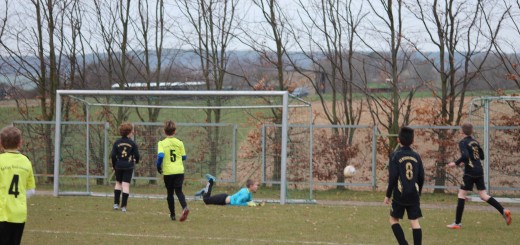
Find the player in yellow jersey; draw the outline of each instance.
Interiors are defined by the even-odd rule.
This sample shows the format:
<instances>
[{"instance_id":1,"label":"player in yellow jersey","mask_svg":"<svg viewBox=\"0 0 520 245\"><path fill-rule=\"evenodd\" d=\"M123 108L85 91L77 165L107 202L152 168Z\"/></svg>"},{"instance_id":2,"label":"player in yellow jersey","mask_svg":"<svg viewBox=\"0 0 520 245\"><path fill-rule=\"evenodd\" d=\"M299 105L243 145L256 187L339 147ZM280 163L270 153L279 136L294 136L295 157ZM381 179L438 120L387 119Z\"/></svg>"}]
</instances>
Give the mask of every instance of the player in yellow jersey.
<instances>
[{"instance_id":1,"label":"player in yellow jersey","mask_svg":"<svg viewBox=\"0 0 520 245\"><path fill-rule=\"evenodd\" d=\"M182 188L184 180L184 169L183 160L186 160L186 155L183 142L175 137L176 131L176 125L173 121L169 120L164 123L164 131L166 135L166 138L158 142L158 148L157 169L159 173L163 175L165 186L167 190L167 201L171 219L175 221L175 208L173 195L175 193L180 203L183 210L181 214L180 221L182 222L187 219L189 212L184 194L183 193Z\"/></svg>"},{"instance_id":2,"label":"player in yellow jersey","mask_svg":"<svg viewBox=\"0 0 520 245\"><path fill-rule=\"evenodd\" d=\"M3 148L3 153L0 154L0 244L20 244L27 216L27 204L26 199L35 193L35 182L32 165L29 159L18 151L22 145L22 139L21 132L18 128L11 126L3 128L0 132L0 148Z\"/></svg>"}]
</instances>

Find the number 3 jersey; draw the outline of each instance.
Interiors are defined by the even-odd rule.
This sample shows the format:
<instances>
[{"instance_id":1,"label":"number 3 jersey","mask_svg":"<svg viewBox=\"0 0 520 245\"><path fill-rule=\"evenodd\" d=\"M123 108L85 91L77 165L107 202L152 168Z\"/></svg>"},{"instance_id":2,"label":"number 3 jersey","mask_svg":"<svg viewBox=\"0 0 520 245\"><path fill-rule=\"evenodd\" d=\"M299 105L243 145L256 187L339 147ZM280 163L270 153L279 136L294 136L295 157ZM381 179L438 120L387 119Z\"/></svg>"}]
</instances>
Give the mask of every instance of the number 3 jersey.
<instances>
[{"instance_id":1,"label":"number 3 jersey","mask_svg":"<svg viewBox=\"0 0 520 245\"><path fill-rule=\"evenodd\" d=\"M25 223L27 218L27 212L26 191L35 189L35 182L32 165L29 159L24 155L16 151L7 151L4 153L0 154L0 222L21 223Z\"/></svg>"},{"instance_id":2,"label":"number 3 jersey","mask_svg":"<svg viewBox=\"0 0 520 245\"><path fill-rule=\"evenodd\" d=\"M172 137L168 137L158 142L158 154L163 153L164 155L162 166L163 175L182 174L184 173L184 167L182 157L186 155L184 145L182 141L176 138Z\"/></svg>"},{"instance_id":3,"label":"number 3 jersey","mask_svg":"<svg viewBox=\"0 0 520 245\"><path fill-rule=\"evenodd\" d=\"M421 158L418 153L414 151L408 146L403 146L392 154L389 164L389 180L386 195L387 197L391 197L393 193L393 202L403 205L415 205L421 203L419 198L424 182L424 170Z\"/></svg>"}]
</instances>

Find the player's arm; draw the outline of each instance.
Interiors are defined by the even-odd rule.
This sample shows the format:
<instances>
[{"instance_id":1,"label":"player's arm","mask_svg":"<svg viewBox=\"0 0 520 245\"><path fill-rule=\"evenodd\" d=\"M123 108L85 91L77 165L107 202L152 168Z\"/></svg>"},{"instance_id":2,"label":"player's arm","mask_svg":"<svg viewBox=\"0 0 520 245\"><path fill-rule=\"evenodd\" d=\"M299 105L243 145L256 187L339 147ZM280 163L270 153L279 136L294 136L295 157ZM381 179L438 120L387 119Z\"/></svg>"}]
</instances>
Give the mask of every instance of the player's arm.
<instances>
[{"instance_id":1,"label":"player's arm","mask_svg":"<svg viewBox=\"0 0 520 245\"><path fill-rule=\"evenodd\" d=\"M393 188L396 186L398 179L398 174L399 176L398 169L398 165L392 161L390 161L389 164L389 177L387 189L386 194L385 203L388 203L390 198L392 195Z\"/></svg>"},{"instance_id":2,"label":"player's arm","mask_svg":"<svg viewBox=\"0 0 520 245\"><path fill-rule=\"evenodd\" d=\"M116 144L117 146L117 141L116 141L113 146L112 148L111 155L111 159L113 168L115 169L115 165L117 161L117 149Z\"/></svg>"},{"instance_id":3,"label":"player's arm","mask_svg":"<svg viewBox=\"0 0 520 245\"><path fill-rule=\"evenodd\" d=\"M31 196L35 194L35 187L36 189L35 179L32 167L31 166L29 175L27 176L26 187L26 198L30 198Z\"/></svg>"},{"instance_id":4,"label":"player's arm","mask_svg":"<svg viewBox=\"0 0 520 245\"><path fill-rule=\"evenodd\" d=\"M422 161L422 160L419 155L418 160L419 165L418 170L418 176L417 181L419 188L419 195L421 195L423 186L424 184L424 178L425 174L424 167Z\"/></svg>"},{"instance_id":5,"label":"player's arm","mask_svg":"<svg viewBox=\"0 0 520 245\"><path fill-rule=\"evenodd\" d=\"M133 141L134 157L136 165L138 162L139 164L140 158L140 156L137 144L134 142Z\"/></svg>"},{"instance_id":6,"label":"player's arm","mask_svg":"<svg viewBox=\"0 0 520 245\"><path fill-rule=\"evenodd\" d=\"M187 156L186 154L184 145L182 141L181 140L181 144L180 151L181 149L180 155L182 156L182 160L184 161L187 160Z\"/></svg>"},{"instance_id":7,"label":"player's arm","mask_svg":"<svg viewBox=\"0 0 520 245\"><path fill-rule=\"evenodd\" d=\"M162 165L164 157L164 151L162 146L160 142L158 144L158 155L156 164L157 170L160 173L158 174L162 174Z\"/></svg>"},{"instance_id":8,"label":"player's arm","mask_svg":"<svg viewBox=\"0 0 520 245\"><path fill-rule=\"evenodd\" d=\"M468 148L466 140L463 140L459 142L459 147L461 154L460 158L455 161L455 165L459 166L462 163L466 163L469 161L470 153L468 150Z\"/></svg>"}]
</instances>

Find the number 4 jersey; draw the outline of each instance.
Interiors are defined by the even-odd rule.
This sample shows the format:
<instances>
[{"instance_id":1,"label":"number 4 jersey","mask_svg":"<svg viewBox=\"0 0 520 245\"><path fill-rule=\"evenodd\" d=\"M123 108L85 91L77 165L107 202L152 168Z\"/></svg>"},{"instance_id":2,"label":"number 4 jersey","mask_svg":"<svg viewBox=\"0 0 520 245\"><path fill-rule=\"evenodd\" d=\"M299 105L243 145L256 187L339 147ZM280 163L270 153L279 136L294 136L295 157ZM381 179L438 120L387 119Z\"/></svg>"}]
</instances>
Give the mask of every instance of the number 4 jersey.
<instances>
[{"instance_id":1,"label":"number 4 jersey","mask_svg":"<svg viewBox=\"0 0 520 245\"><path fill-rule=\"evenodd\" d=\"M35 189L35 182L32 165L29 159L24 155L16 151L7 151L4 153L0 154L0 222L21 223L25 223L27 218L27 212L26 191Z\"/></svg>"}]
</instances>

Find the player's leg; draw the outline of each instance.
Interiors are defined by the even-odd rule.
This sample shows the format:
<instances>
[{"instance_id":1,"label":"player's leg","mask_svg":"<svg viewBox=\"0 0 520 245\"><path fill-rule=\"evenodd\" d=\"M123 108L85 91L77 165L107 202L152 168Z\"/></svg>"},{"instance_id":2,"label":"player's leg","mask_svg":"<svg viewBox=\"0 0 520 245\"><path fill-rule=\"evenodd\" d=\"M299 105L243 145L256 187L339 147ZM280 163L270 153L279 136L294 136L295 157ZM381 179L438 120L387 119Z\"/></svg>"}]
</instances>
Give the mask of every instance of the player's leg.
<instances>
[{"instance_id":1,"label":"player's leg","mask_svg":"<svg viewBox=\"0 0 520 245\"><path fill-rule=\"evenodd\" d=\"M4 222L0 222L0 244L21 244L21 241L24 229L25 223L16 223Z\"/></svg>"},{"instance_id":2,"label":"player's leg","mask_svg":"<svg viewBox=\"0 0 520 245\"><path fill-rule=\"evenodd\" d=\"M492 196L488 195L485 186L483 178L479 178L480 180L476 182L476 184L480 198L484 201L491 205L498 210L505 220L507 225L510 225L512 221L511 213L510 210L506 209L495 199Z\"/></svg>"},{"instance_id":3,"label":"player's leg","mask_svg":"<svg viewBox=\"0 0 520 245\"><path fill-rule=\"evenodd\" d=\"M211 196L211 189L210 191L213 181L214 183L214 179L209 178L207 183L206 186L197 192L196 191L195 196L204 196L208 195Z\"/></svg>"},{"instance_id":4,"label":"player's leg","mask_svg":"<svg viewBox=\"0 0 520 245\"><path fill-rule=\"evenodd\" d=\"M222 193L223 194L219 194L211 196L205 196L203 199L204 203L207 205L225 205L227 204L226 199L228 198L228 194Z\"/></svg>"},{"instance_id":5,"label":"player's leg","mask_svg":"<svg viewBox=\"0 0 520 245\"><path fill-rule=\"evenodd\" d=\"M422 212L418 203L417 205L409 206L407 208L408 219L409 219L411 224L414 243L414 245L418 245L422 244L422 230L419 222L419 218L422 217Z\"/></svg>"},{"instance_id":6,"label":"player's leg","mask_svg":"<svg viewBox=\"0 0 520 245\"><path fill-rule=\"evenodd\" d=\"M463 180L463 184L460 188L458 193L458 197L456 210L455 221L453 224L447 225L448 228L455 229L459 229L462 227L461 223L466 200L467 196L467 191L469 191L473 189L473 182L470 176L464 175Z\"/></svg>"},{"instance_id":7,"label":"player's leg","mask_svg":"<svg viewBox=\"0 0 520 245\"><path fill-rule=\"evenodd\" d=\"M175 212L174 197L173 198L174 192L173 175L163 175L165 186L167 190L167 200L168 206L170 213L170 217L172 220L176 220L175 216Z\"/></svg>"},{"instance_id":8,"label":"player's leg","mask_svg":"<svg viewBox=\"0 0 520 245\"><path fill-rule=\"evenodd\" d=\"M189 213L189 209L188 209L186 200L182 188L184 180L184 174L176 174L174 178L174 190L175 194L181 205L183 211L182 211L180 219L181 223L187 219Z\"/></svg>"},{"instance_id":9,"label":"player's leg","mask_svg":"<svg viewBox=\"0 0 520 245\"><path fill-rule=\"evenodd\" d=\"M123 173L122 190L122 195L121 210L126 213L127 203L129 195L130 184L133 172L133 169L125 169Z\"/></svg>"},{"instance_id":10,"label":"player's leg","mask_svg":"<svg viewBox=\"0 0 520 245\"><path fill-rule=\"evenodd\" d=\"M116 184L115 182L114 193L114 202L113 209L115 210L119 209L120 203L120 199L122 187L122 183L123 177L122 170L115 170Z\"/></svg>"},{"instance_id":11,"label":"player's leg","mask_svg":"<svg viewBox=\"0 0 520 245\"><path fill-rule=\"evenodd\" d=\"M210 178L208 181L207 185L206 186L205 193L203 195L204 197L208 197L211 196L211 192L214 184L214 179Z\"/></svg>"},{"instance_id":12,"label":"player's leg","mask_svg":"<svg viewBox=\"0 0 520 245\"><path fill-rule=\"evenodd\" d=\"M406 245L408 244L405 238L404 232L400 224L399 225L399 221L404 215L404 211L405 211L404 207L403 207L399 205L394 202L391 203L392 207L390 211L390 215L389 222L390 222L392 231L396 239L400 245Z\"/></svg>"}]
</instances>

